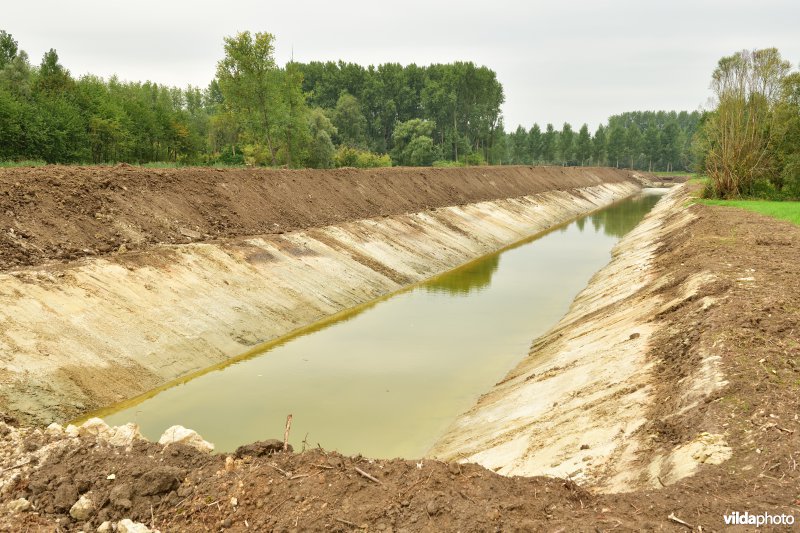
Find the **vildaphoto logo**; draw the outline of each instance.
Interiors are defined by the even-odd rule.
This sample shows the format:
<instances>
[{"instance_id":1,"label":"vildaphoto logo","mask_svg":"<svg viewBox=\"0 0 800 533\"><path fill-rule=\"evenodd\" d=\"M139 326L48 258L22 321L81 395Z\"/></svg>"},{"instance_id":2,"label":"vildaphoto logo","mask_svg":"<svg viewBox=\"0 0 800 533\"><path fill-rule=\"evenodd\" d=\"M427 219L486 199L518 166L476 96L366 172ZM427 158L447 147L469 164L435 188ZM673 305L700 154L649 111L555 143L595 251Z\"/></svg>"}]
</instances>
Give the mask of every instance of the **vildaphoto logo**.
<instances>
[{"instance_id":1,"label":"vildaphoto logo","mask_svg":"<svg viewBox=\"0 0 800 533\"><path fill-rule=\"evenodd\" d=\"M770 514L765 512L760 514L752 514L748 512L741 513L737 511L723 515L725 525L753 525L757 526L772 525L791 525L795 524L795 517L790 514Z\"/></svg>"}]
</instances>

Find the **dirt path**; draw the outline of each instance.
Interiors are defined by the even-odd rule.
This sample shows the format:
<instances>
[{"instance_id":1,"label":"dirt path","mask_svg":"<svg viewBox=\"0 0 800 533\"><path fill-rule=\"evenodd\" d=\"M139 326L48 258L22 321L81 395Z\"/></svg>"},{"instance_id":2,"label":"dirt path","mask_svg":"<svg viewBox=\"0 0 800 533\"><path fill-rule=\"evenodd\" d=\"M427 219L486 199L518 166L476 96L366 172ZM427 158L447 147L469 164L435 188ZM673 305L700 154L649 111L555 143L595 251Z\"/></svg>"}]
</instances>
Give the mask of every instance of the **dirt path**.
<instances>
[{"instance_id":1,"label":"dirt path","mask_svg":"<svg viewBox=\"0 0 800 533\"><path fill-rule=\"evenodd\" d=\"M628 181L633 172L604 168L524 167L413 168L310 170L250 170L194 168L176 169L146 169L122 165L111 167L72 167L54 166L0 169L0 271L36 264L53 259L65 261L88 256L103 256L122 249L141 249L159 243L179 244L250 235L278 234L295 230L489 200L518 197L544 192Z\"/></svg>"}]
</instances>

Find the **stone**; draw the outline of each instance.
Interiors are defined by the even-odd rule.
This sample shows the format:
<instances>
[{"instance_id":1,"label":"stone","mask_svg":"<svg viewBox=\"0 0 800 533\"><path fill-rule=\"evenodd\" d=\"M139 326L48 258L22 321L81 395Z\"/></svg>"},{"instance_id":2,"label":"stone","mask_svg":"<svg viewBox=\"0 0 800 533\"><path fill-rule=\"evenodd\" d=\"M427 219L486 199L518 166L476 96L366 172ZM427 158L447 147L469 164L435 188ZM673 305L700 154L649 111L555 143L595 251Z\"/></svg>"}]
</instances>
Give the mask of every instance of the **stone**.
<instances>
[{"instance_id":1,"label":"stone","mask_svg":"<svg viewBox=\"0 0 800 533\"><path fill-rule=\"evenodd\" d=\"M432 516L438 514L439 510L440 510L438 505L433 499L426 504L426 512L430 515Z\"/></svg>"},{"instance_id":2,"label":"stone","mask_svg":"<svg viewBox=\"0 0 800 533\"><path fill-rule=\"evenodd\" d=\"M129 519L122 519L117 524L117 533L153 533L153 531L143 524L138 522L134 522Z\"/></svg>"},{"instance_id":3,"label":"stone","mask_svg":"<svg viewBox=\"0 0 800 533\"><path fill-rule=\"evenodd\" d=\"M186 475L185 471L179 468L170 466L158 466L144 474L137 480L134 486L135 494L145 496L157 495L167 493L178 488Z\"/></svg>"},{"instance_id":4,"label":"stone","mask_svg":"<svg viewBox=\"0 0 800 533\"><path fill-rule=\"evenodd\" d=\"M64 432L64 428L59 424L54 422L47 426L45 430L45 434L52 436L61 436Z\"/></svg>"},{"instance_id":5,"label":"stone","mask_svg":"<svg viewBox=\"0 0 800 533\"><path fill-rule=\"evenodd\" d=\"M145 440L141 433L138 425L134 423L127 423L126 425L112 427L101 437L112 446L128 447L136 440Z\"/></svg>"},{"instance_id":6,"label":"stone","mask_svg":"<svg viewBox=\"0 0 800 533\"><path fill-rule=\"evenodd\" d=\"M79 435L79 428L73 424L69 424L65 429L65 434L69 437L73 438L77 438Z\"/></svg>"},{"instance_id":7,"label":"stone","mask_svg":"<svg viewBox=\"0 0 800 533\"><path fill-rule=\"evenodd\" d=\"M101 419L94 416L82 424L78 429L79 436L90 436L101 437L105 435L110 431L110 427Z\"/></svg>"},{"instance_id":8,"label":"stone","mask_svg":"<svg viewBox=\"0 0 800 533\"><path fill-rule=\"evenodd\" d=\"M112 525L110 521L104 521L104 522L100 524L101 525L97 527L96 532L99 533L111 533L113 530Z\"/></svg>"},{"instance_id":9,"label":"stone","mask_svg":"<svg viewBox=\"0 0 800 533\"><path fill-rule=\"evenodd\" d=\"M206 441L195 431L176 424L164 431L159 440L159 444L166 446L178 443L183 444L204 452L212 452L214 449L214 445Z\"/></svg>"},{"instance_id":10,"label":"stone","mask_svg":"<svg viewBox=\"0 0 800 533\"><path fill-rule=\"evenodd\" d=\"M110 491L109 498L110 502L116 507L124 509L129 509L131 506L131 500L133 496L133 487L127 483L123 483L118 485L117 485Z\"/></svg>"},{"instance_id":11,"label":"stone","mask_svg":"<svg viewBox=\"0 0 800 533\"><path fill-rule=\"evenodd\" d=\"M283 442L276 439L268 439L270 440L259 441L238 447L235 452L235 457L240 458L247 456L255 457L266 456L283 451ZM293 451L292 447L288 445L288 451Z\"/></svg>"},{"instance_id":12,"label":"stone","mask_svg":"<svg viewBox=\"0 0 800 533\"><path fill-rule=\"evenodd\" d=\"M6 503L6 509L11 513L18 513L27 511L31 509L32 505L27 499L23 498L18 498L20 499L13 500Z\"/></svg>"},{"instance_id":13,"label":"stone","mask_svg":"<svg viewBox=\"0 0 800 533\"><path fill-rule=\"evenodd\" d=\"M90 498L86 495L82 495L74 505L70 509L69 513L72 518L78 521L84 521L88 519L94 509L94 504Z\"/></svg>"},{"instance_id":14,"label":"stone","mask_svg":"<svg viewBox=\"0 0 800 533\"><path fill-rule=\"evenodd\" d=\"M53 505L56 512L61 512L70 509L72 506L79 498L78 490L73 484L65 483L58 487L55 492Z\"/></svg>"}]
</instances>

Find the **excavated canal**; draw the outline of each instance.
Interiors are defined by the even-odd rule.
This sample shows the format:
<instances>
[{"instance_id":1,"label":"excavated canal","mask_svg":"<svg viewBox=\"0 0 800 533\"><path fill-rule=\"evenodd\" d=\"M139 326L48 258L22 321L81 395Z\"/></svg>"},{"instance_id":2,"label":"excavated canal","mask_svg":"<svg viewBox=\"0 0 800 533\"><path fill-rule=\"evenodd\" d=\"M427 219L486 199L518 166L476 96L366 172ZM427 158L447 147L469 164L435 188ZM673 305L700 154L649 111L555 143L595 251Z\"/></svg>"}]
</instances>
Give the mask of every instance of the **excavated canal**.
<instances>
[{"instance_id":1,"label":"excavated canal","mask_svg":"<svg viewBox=\"0 0 800 533\"><path fill-rule=\"evenodd\" d=\"M320 446L347 454L361 453L371 457L416 457L424 455L452 420L526 356L532 340L550 328L567 310L572 300L596 271L608 262L611 249L658 201L661 190L649 190L586 216L385 298L346 312L265 345L197 377L95 413L113 425L136 421L145 436L156 440L164 429L176 423L195 429L224 452L239 445L281 434L287 413L293 414L292 443L296 448Z\"/></svg>"}]
</instances>

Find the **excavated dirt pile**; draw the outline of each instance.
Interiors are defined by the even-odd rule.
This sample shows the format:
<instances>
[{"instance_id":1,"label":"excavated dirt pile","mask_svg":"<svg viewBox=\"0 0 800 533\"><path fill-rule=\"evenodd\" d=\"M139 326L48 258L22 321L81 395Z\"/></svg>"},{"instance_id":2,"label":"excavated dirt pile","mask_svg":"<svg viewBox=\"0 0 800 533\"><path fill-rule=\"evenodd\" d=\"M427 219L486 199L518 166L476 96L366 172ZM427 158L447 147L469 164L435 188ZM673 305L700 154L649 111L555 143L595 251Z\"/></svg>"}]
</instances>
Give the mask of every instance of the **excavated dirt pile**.
<instances>
[{"instance_id":1,"label":"excavated dirt pile","mask_svg":"<svg viewBox=\"0 0 800 533\"><path fill-rule=\"evenodd\" d=\"M294 230L463 204L630 180L631 172L604 168L518 167L479 167L436 169L411 168L311 170L276 170L187 168L183 169L145 169L120 164L115 167L72 167L54 166L0 169L0 270L35 264L51 259L68 260L86 256L101 256L120 249L135 249L158 243L182 244L237 236L282 233Z\"/></svg>"}]
</instances>

